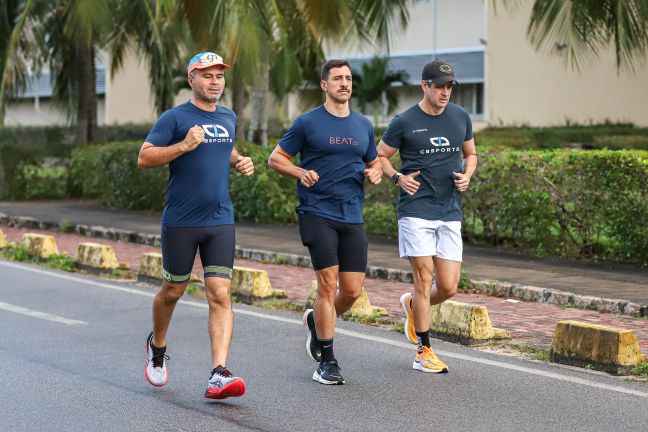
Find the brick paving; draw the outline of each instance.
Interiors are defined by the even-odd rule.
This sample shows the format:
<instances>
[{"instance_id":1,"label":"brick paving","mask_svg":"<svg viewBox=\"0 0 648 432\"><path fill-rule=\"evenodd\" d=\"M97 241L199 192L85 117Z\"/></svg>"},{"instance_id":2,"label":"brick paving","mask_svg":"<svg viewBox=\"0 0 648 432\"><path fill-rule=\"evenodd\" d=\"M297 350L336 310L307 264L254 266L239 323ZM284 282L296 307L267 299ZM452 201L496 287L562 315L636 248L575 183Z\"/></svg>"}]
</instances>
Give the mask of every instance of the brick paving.
<instances>
[{"instance_id":1,"label":"brick paving","mask_svg":"<svg viewBox=\"0 0 648 432\"><path fill-rule=\"evenodd\" d=\"M648 321L623 315L607 314L596 312L521 301L516 303L501 298L459 293L453 300L486 306L494 326L507 329L511 334L513 343L529 343L546 346L550 341L557 321L569 319L633 330L637 335L641 349L648 357ZM55 236L60 251L74 255L79 242L89 241L113 246L119 260L128 263L132 270L138 270L140 257L145 252L159 252L158 248L147 246L101 239L91 239L73 234L55 233L47 231L0 226L8 241L18 241L24 232L38 232ZM309 287L315 275L312 269L236 259L234 265L266 270L274 288L285 290L289 300L304 301ZM376 306L384 307L388 310L390 318L400 318L399 297L404 291L411 291L412 285L376 279L367 279L365 284L371 303ZM194 266L194 273L201 274L200 262L198 256Z\"/></svg>"}]
</instances>

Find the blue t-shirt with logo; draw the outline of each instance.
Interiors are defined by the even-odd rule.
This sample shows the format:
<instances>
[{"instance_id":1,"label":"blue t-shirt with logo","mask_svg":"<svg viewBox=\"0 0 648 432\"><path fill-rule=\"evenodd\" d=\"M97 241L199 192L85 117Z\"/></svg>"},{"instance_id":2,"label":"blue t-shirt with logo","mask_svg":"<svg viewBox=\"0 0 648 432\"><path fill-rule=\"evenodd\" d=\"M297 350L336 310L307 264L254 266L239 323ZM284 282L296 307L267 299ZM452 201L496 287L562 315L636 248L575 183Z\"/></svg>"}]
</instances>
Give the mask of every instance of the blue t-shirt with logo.
<instances>
[{"instance_id":1,"label":"blue t-shirt with logo","mask_svg":"<svg viewBox=\"0 0 648 432\"><path fill-rule=\"evenodd\" d=\"M145 141L158 146L169 146L182 141L191 127L199 124L205 132L205 140L192 151L185 153L169 163L169 176L166 203L162 219L162 225L176 227L207 227L234 223L233 207L229 192L230 157L233 149L237 118L233 111L221 106L213 112L204 111L190 102L186 102L163 113L149 133Z\"/></svg>"},{"instance_id":2,"label":"blue t-shirt with logo","mask_svg":"<svg viewBox=\"0 0 648 432\"><path fill-rule=\"evenodd\" d=\"M452 172L463 172L463 143L473 138L472 125L469 114L462 107L450 102L441 114L436 116L425 113L417 104L397 116L391 121L382 138L384 143L399 150L402 163L401 171L404 175L418 171L422 172L416 179L421 185L414 195L407 195L401 188L398 203L398 217L415 217L429 220L462 221L461 196L454 184L455 179Z\"/></svg>"},{"instance_id":3,"label":"blue t-shirt with logo","mask_svg":"<svg viewBox=\"0 0 648 432\"><path fill-rule=\"evenodd\" d=\"M330 114L323 105L298 117L279 142L279 146L293 157L300 153L300 168L316 171L320 179L310 189L297 182L297 194L299 201L298 211L346 223L356 224L363 223L362 208L364 197L364 171L367 163L376 159L377 155L373 126L369 120L362 116L353 112L347 117L338 117Z\"/></svg>"}]
</instances>

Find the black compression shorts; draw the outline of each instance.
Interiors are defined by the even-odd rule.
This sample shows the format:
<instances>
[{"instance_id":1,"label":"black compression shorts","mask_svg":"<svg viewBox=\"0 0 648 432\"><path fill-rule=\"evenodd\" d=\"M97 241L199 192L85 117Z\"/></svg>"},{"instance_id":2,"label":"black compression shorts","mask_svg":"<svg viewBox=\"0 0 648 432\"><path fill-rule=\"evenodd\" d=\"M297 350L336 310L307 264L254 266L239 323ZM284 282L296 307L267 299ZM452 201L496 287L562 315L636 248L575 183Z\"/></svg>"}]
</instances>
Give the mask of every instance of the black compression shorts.
<instances>
[{"instance_id":1,"label":"black compression shorts","mask_svg":"<svg viewBox=\"0 0 648 432\"><path fill-rule=\"evenodd\" d=\"M339 265L339 272L366 272L368 244L363 224L350 224L332 220L306 213L298 213L299 227L302 243L308 247L314 269L319 270L333 266Z\"/></svg>"},{"instance_id":2,"label":"black compression shorts","mask_svg":"<svg viewBox=\"0 0 648 432\"><path fill-rule=\"evenodd\" d=\"M163 278L169 282L181 284L189 281L197 250L199 249L205 277L216 277L231 279L234 259L235 239L234 224L208 227L172 227L162 226L161 235L161 244L163 260Z\"/></svg>"}]
</instances>

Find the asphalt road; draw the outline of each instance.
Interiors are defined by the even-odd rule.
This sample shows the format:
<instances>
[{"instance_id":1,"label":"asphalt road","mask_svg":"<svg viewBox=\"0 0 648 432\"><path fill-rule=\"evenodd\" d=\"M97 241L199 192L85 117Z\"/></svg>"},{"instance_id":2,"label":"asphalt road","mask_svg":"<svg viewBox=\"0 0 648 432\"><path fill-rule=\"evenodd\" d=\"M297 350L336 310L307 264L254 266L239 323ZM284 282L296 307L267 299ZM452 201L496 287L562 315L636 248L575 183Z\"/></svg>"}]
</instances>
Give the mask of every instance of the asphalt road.
<instances>
[{"instance_id":1,"label":"asphalt road","mask_svg":"<svg viewBox=\"0 0 648 432\"><path fill-rule=\"evenodd\" d=\"M447 343L435 342L434 347L450 366L450 374L429 375L410 370L414 351L401 334L346 322L340 322L336 338L336 353L348 384L341 386L323 386L310 379L316 364L306 357L300 314L235 305L236 321L229 368L246 380L248 391L243 397L220 402L202 398L210 370L206 303L189 297L177 306L168 338L170 381L164 388L153 388L144 379L145 339L149 331L152 288L68 274L0 260L0 431L329 431L589 431L648 430L648 386L593 372L486 353Z\"/></svg>"}]
</instances>

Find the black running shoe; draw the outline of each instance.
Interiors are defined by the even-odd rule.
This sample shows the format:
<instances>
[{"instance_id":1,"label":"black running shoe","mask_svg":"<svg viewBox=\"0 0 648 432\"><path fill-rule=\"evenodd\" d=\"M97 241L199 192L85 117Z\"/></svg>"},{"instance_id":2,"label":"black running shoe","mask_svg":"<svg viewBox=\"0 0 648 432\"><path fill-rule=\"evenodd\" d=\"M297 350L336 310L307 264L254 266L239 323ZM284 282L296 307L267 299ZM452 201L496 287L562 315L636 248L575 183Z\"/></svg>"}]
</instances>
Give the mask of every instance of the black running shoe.
<instances>
[{"instance_id":1,"label":"black running shoe","mask_svg":"<svg viewBox=\"0 0 648 432\"><path fill-rule=\"evenodd\" d=\"M319 366L312 376L313 380L317 381L323 384L332 385L338 384L340 385L345 384L345 379L341 376L339 367L337 361L333 361L325 362L321 362Z\"/></svg>"},{"instance_id":2,"label":"black running shoe","mask_svg":"<svg viewBox=\"0 0 648 432\"><path fill-rule=\"evenodd\" d=\"M313 316L313 309L306 309L303 315L303 323L306 328L307 326L307 331L306 350L307 354L313 361L317 362L321 362L321 352L318 344L314 321Z\"/></svg>"}]
</instances>

